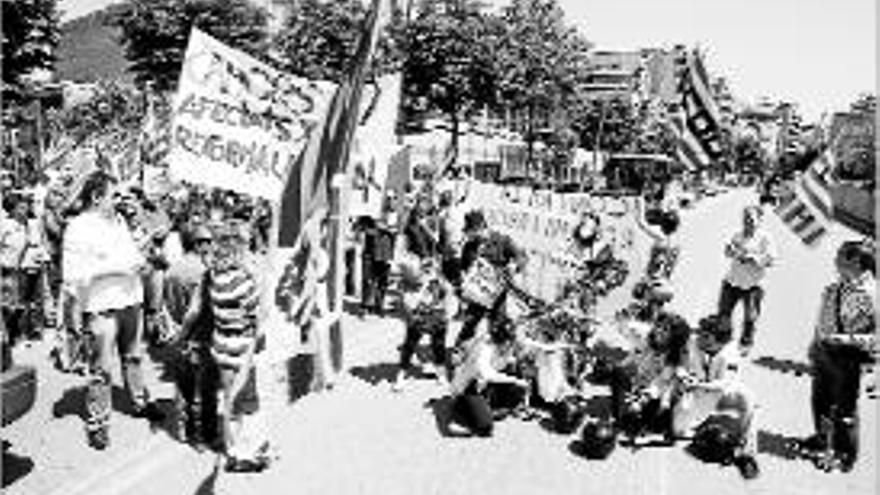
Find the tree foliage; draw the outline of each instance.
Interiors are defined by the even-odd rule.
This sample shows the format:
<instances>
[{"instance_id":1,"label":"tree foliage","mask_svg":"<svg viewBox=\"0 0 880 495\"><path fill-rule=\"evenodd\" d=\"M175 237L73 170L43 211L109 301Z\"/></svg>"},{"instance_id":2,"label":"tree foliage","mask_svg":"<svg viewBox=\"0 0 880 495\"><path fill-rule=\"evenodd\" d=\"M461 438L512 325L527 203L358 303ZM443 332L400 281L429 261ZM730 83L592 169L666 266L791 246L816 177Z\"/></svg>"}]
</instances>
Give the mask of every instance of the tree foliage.
<instances>
[{"instance_id":1,"label":"tree foliage","mask_svg":"<svg viewBox=\"0 0 880 495\"><path fill-rule=\"evenodd\" d=\"M735 140L733 144L733 152L732 161L734 165L733 171L740 174L759 175L763 175L767 170L769 159L766 152L757 139L752 136L745 136Z\"/></svg>"},{"instance_id":2,"label":"tree foliage","mask_svg":"<svg viewBox=\"0 0 880 495\"><path fill-rule=\"evenodd\" d=\"M55 110L47 114L47 131L50 135L50 140L54 141L63 136L71 139L75 142L81 142L93 136L103 134L113 130L122 130L129 133L137 131L142 124L146 110L146 101L144 93L127 85L111 82L100 84L92 97L74 106Z\"/></svg>"},{"instance_id":3,"label":"tree foliage","mask_svg":"<svg viewBox=\"0 0 880 495\"><path fill-rule=\"evenodd\" d=\"M527 135L535 130L535 110L543 108L551 108L551 114L568 106L576 94L578 83L584 74L588 41L575 29L567 25L562 9L555 0L513 0L511 4L503 9L501 16L503 30L498 43L497 59L500 96L505 105L511 108L527 110Z\"/></svg>"},{"instance_id":4,"label":"tree foliage","mask_svg":"<svg viewBox=\"0 0 880 495\"><path fill-rule=\"evenodd\" d=\"M615 153L636 151L636 141L640 135L641 122L638 110L631 102L624 98L617 97L606 99L591 99L583 100L572 108L572 128L578 134L581 146L587 149L592 149L596 148Z\"/></svg>"},{"instance_id":5,"label":"tree foliage","mask_svg":"<svg viewBox=\"0 0 880 495\"><path fill-rule=\"evenodd\" d=\"M111 21L120 27L130 70L135 76L135 82L139 84L151 83L157 91L170 91L176 87L191 28L195 26L228 45L259 57L266 49L266 35L267 11L246 0L128 0Z\"/></svg>"},{"instance_id":6,"label":"tree foliage","mask_svg":"<svg viewBox=\"0 0 880 495\"><path fill-rule=\"evenodd\" d=\"M281 31L272 42L279 63L284 70L309 79L339 82L343 79L350 67L367 17L367 7L361 0L301 0L294 5ZM396 15L388 27L380 34L375 55L372 60L373 65L368 72L368 78L398 67L401 56L394 35L399 28L400 17Z\"/></svg>"},{"instance_id":7,"label":"tree foliage","mask_svg":"<svg viewBox=\"0 0 880 495\"><path fill-rule=\"evenodd\" d=\"M494 106L497 94L497 84L494 47L500 27L498 20L483 12L479 4L468 2L441 2L445 8L431 8L423 10L400 31L400 47L407 55L403 64L404 74L404 114L409 117L438 112L448 117L453 124L453 144L457 144L457 127L459 122L485 106Z\"/></svg>"},{"instance_id":8,"label":"tree foliage","mask_svg":"<svg viewBox=\"0 0 880 495\"><path fill-rule=\"evenodd\" d=\"M57 9L57 0L2 0L2 65L4 93L4 99L16 96L21 91L24 81L24 77L39 69L51 70L56 60L55 51L60 37L59 24L59 15Z\"/></svg>"}]
</instances>

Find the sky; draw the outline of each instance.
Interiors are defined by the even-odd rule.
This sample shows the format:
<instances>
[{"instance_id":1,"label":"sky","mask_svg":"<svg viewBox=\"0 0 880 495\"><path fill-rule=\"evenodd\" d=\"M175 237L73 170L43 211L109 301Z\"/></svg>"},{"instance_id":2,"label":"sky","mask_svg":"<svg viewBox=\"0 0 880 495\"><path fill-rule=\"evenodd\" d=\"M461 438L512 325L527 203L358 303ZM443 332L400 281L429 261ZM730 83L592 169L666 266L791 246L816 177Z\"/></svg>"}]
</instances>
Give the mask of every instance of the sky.
<instances>
[{"instance_id":1,"label":"sky","mask_svg":"<svg viewBox=\"0 0 880 495\"><path fill-rule=\"evenodd\" d=\"M647 47L669 47L678 43L699 47L705 52L707 67L712 74L726 77L735 96L748 102L763 96L797 103L803 116L810 121L818 120L824 111L846 110L861 92L877 93L877 75L876 0L558 0L567 17L599 49L629 49ZM510 0L492 0L496 4L506 4Z\"/></svg>"},{"instance_id":2,"label":"sky","mask_svg":"<svg viewBox=\"0 0 880 495\"><path fill-rule=\"evenodd\" d=\"M876 0L558 0L569 22L577 26L586 37L600 49L631 49L647 47L668 47L680 43L701 48L705 52L709 73L726 77L735 96L746 101L754 101L763 96L797 103L808 121L815 121L825 112L844 110L861 92L877 93L877 75ZM76 17L112 2L112 0L60 0L60 7L67 12L65 18ZM487 0L492 4L506 5L511 0Z\"/></svg>"}]
</instances>

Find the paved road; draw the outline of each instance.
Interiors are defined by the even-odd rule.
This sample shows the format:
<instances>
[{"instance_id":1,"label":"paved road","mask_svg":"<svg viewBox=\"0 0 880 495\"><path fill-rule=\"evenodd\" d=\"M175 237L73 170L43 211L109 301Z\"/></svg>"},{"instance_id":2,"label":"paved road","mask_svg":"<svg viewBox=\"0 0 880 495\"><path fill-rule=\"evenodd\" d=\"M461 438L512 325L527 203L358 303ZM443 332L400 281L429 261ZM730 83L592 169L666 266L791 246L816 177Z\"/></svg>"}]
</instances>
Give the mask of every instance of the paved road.
<instances>
[{"instance_id":1,"label":"paved road","mask_svg":"<svg viewBox=\"0 0 880 495\"><path fill-rule=\"evenodd\" d=\"M398 320L348 318L345 337L348 372L333 392L310 395L278 409L272 434L280 457L270 471L257 475L211 475L214 457L177 444L164 431L150 433L145 425L118 415L113 448L98 454L84 446L79 418L68 416L56 419L42 409L3 432L17 454L31 457L36 467L9 488L9 494L53 493L200 494L216 493L249 494L473 494L601 493L606 494L805 494L877 494L877 401L862 400L863 454L854 471L846 475L821 473L805 462L786 458L785 439L809 432L809 377L795 373L802 366L821 287L833 277L833 250L846 233L835 232L815 251L807 250L770 214L768 224L778 243L782 262L769 274L765 311L745 378L761 398L759 456L763 473L760 479L745 483L734 469L702 464L688 455L682 445L667 448L617 449L607 461L586 461L569 452L573 437L550 433L540 422L504 421L492 439L452 438L439 433L435 413L442 410L444 389L431 380L416 381L400 395L390 392L389 381L403 329ZM724 269L722 245L738 224L741 207L755 198L746 191L736 191L705 201L683 217L682 236L686 241L676 281L680 292L675 308L693 322L713 309ZM41 382L41 403L56 402L71 379L62 384L47 384ZM627 286L608 300L603 312L607 314L626 296Z\"/></svg>"}]
</instances>

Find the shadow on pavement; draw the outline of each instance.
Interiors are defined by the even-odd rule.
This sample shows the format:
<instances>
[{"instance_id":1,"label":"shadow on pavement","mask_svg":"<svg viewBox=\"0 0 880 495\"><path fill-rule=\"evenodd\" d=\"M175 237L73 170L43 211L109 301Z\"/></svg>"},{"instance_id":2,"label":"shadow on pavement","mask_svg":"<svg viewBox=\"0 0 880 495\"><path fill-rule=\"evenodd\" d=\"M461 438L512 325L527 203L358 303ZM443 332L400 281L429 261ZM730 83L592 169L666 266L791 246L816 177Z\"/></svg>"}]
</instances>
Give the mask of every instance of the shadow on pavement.
<instances>
[{"instance_id":1,"label":"shadow on pavement","mask_svg":"<svg viewBox=\"0 0 880 495\"><path fill-rule=\"evenodd\" d=\"M392 363L386 362L384 363L377 363L364 366L357 366L350 368L349 372L357 378L375 386L379 385L385 382L391 383L396 377L399 367L399 363Z\"/></svg>"},{"instance_id":2,"label":"shadow on pavement","mask_svg":"<svg viewBox=\"0 0 880 495\"><path fill-rule=\"evenodd\" d=\"M790 437L782 434L759 430L757 440L759 453L765 453L777 457L789 460L794 460L801 457L797 449L797 442L801 439L798 437Z\"/></svg>"},{"instance_id":3,"label":"shadow on pavement","mask_svg":"<svg viewBox=\"0 0 880 495\"><path fill-rule=\"evenodd\" d=\"M312 354L302 353L288 359L287 364L288 402L292 403L305 396L311 391L312 384L314 376L314 360Z\"/></svg>"},{"instance_id":4,"label":"shadow on pavement","mask_svg":"<svg viewBox=\"0 0 880 495\"><path fill-rule=\"evenodd\" d=\"M2 443L2 487L6 488L31 472L34 467L34 463L32 459L28 457L18 455L9 451L11 444L4 440Z\"/></svg>"},{"instance_id":5,"label":"shadow on pavement","mask_svg":"<svg viewBox=\"0 0 880 495\"><path fill-rule=\"evenodd\" d=\"M85 403L86 385L78 385L73 387L66 389L61 397L53 404L52 411L53 417L59 419L68 416L77 416L84 421L87 421ZM133 408L125 390L120 387L114 385L111 389L112 410L130 415L133 411Z\"/></svg>"},{"instance_id":6,"label":"shadow on pavement","mask_svg":"<svg viewBox=\"0 0 880 495\"><path fill-rule=\"evenodd\" d=\"M811 374L811 368L809 364L802 362L786 359L780 359L770 356L763 356L753 360L754 364L768 369L772 371L778 371L784 373L792 373L798 377Z\"/></svg>"},{"instance_id":7,"label":"shadow on pavement","mask_svg":"<svg viewBox=\"0 0 880 495\"><path fill-rule=\"evenodd\" d=\"M439 433L444 437L451 438L465 438L473 436L471 433L461 430L451 428L452 423L457 423L453 406L454 400L449 394L439 398L433 398L426 402L424 407L431 408L435 418L435 422Z\"/></svg>"},{"instance_id":8,"label":"shadow on pavement","mask_svg":"<svg viewBox=\"0 0 880 495\"><path fill-rule=\"evenodd\" d=\"M211 472L199 485L193 495L214 495L216 482L219 474L219 470L218 466L216 466Z\"/></svg>"}]
</instances>

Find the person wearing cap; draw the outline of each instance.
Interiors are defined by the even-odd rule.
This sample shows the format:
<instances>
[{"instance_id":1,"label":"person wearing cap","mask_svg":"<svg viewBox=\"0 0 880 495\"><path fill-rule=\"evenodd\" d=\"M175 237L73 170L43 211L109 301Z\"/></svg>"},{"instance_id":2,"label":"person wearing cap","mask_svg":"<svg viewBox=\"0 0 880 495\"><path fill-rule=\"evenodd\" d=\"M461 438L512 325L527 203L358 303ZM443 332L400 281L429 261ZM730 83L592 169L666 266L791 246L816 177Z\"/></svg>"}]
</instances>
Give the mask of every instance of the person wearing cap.
<instances>
[{"instance_id":1,"label":"person wearing cap","mask_svg":"<svg viewBox=\"0 0 880 495\"><path fill-rule=\"evenodd\" d=\"M211 352L213 322L209 306L201 304L192 321L187 323L186 333L179 331L196 292L208 286L204 283L212 252L213 234L206 225L196 224L183 228L181 239L184 255L170 265L163 288L163 306L172 326L176 327L178 331L171 331L182 354L175 363L177 384L180 398L181 428L182 437L199 448L205 445L213 445L218 436L217 399L217 384L219 377Z\"/></svg>"},{"instance_id":2,"label":"person wearing cap","mask_svg":"<svg viewBox=\"0 0 880 495\"><path fill-rule=\"evenodd\" d=\"M740 352L747 355L754 343L754 336L764 294L763 284L767 271L775 262L778 256L774 242L770 234L762 227L763 211L760 206L751 205L743 209L742 229L734 234L725 247L725 255L732 261L729 270L722 283L718 303L718 313L722 316L730 318L736 305L741 301L743 305L743 327L739 338Z\"/></svg>"},{"instance_id":3,"label":"person wearing cap","mask_svg":"<svg viewBox=\"0 0 880 495\"><path fill-rule=\"evenodd\" d=\"M849 471L855 463L859 452L858 403L862 365L876 361L879 350L876 321L875 248L870 242L848 241L839 246L835 261L838 279L827 286L822 292L819 315L809 353L813 371L811 405L815 435L803 441L806 448L819 450L829 448L833 450L842 470ZM828 445L828 436L833 438L833 445Z\"/></svg>"},{"instance_id":4,"label":"person wearing cap","mask_svg":"<svg viewBox=\"0 0 880 495\"><path fill-rule=\"evenodd\" d=\"M713 415L719 414L732 415L739 426L737 434L739 439L733 461L747 480L758 476L759 470L755 456L757 452L757 429L755 419L756 404L753 393L742 381L741 370L741 356L732 338L732 327L729 319L721 315L711 315L701 320L695 333L688 342L683 366L676 372L680 394L673 409L673 429L677 438L691 438L700 425Z\"/></svg>"},{"instance_id":5,"label":"person wearing cap","mask_svg":"<svg viewBox=\"0 0 880 495\"><path fill-rule=\"evenodd\" d=\"M63 246L63 276L82 312L87 334L92 344L91 361L92 374L85 397L87 416L87 436L90 447L103 450L109 443L109 423L111 412L111 360L115 350L121 361L124 381L136 415L157 421L162 416L150 400L142 375L142 341L143 323L142 316L143 288L140 277L146 262L124 220L116 212L110 192L114 179L104 171L95 171L85 179L80 196L83 211L70 221L64 233Z\"/></svg>"}]
</instances>

